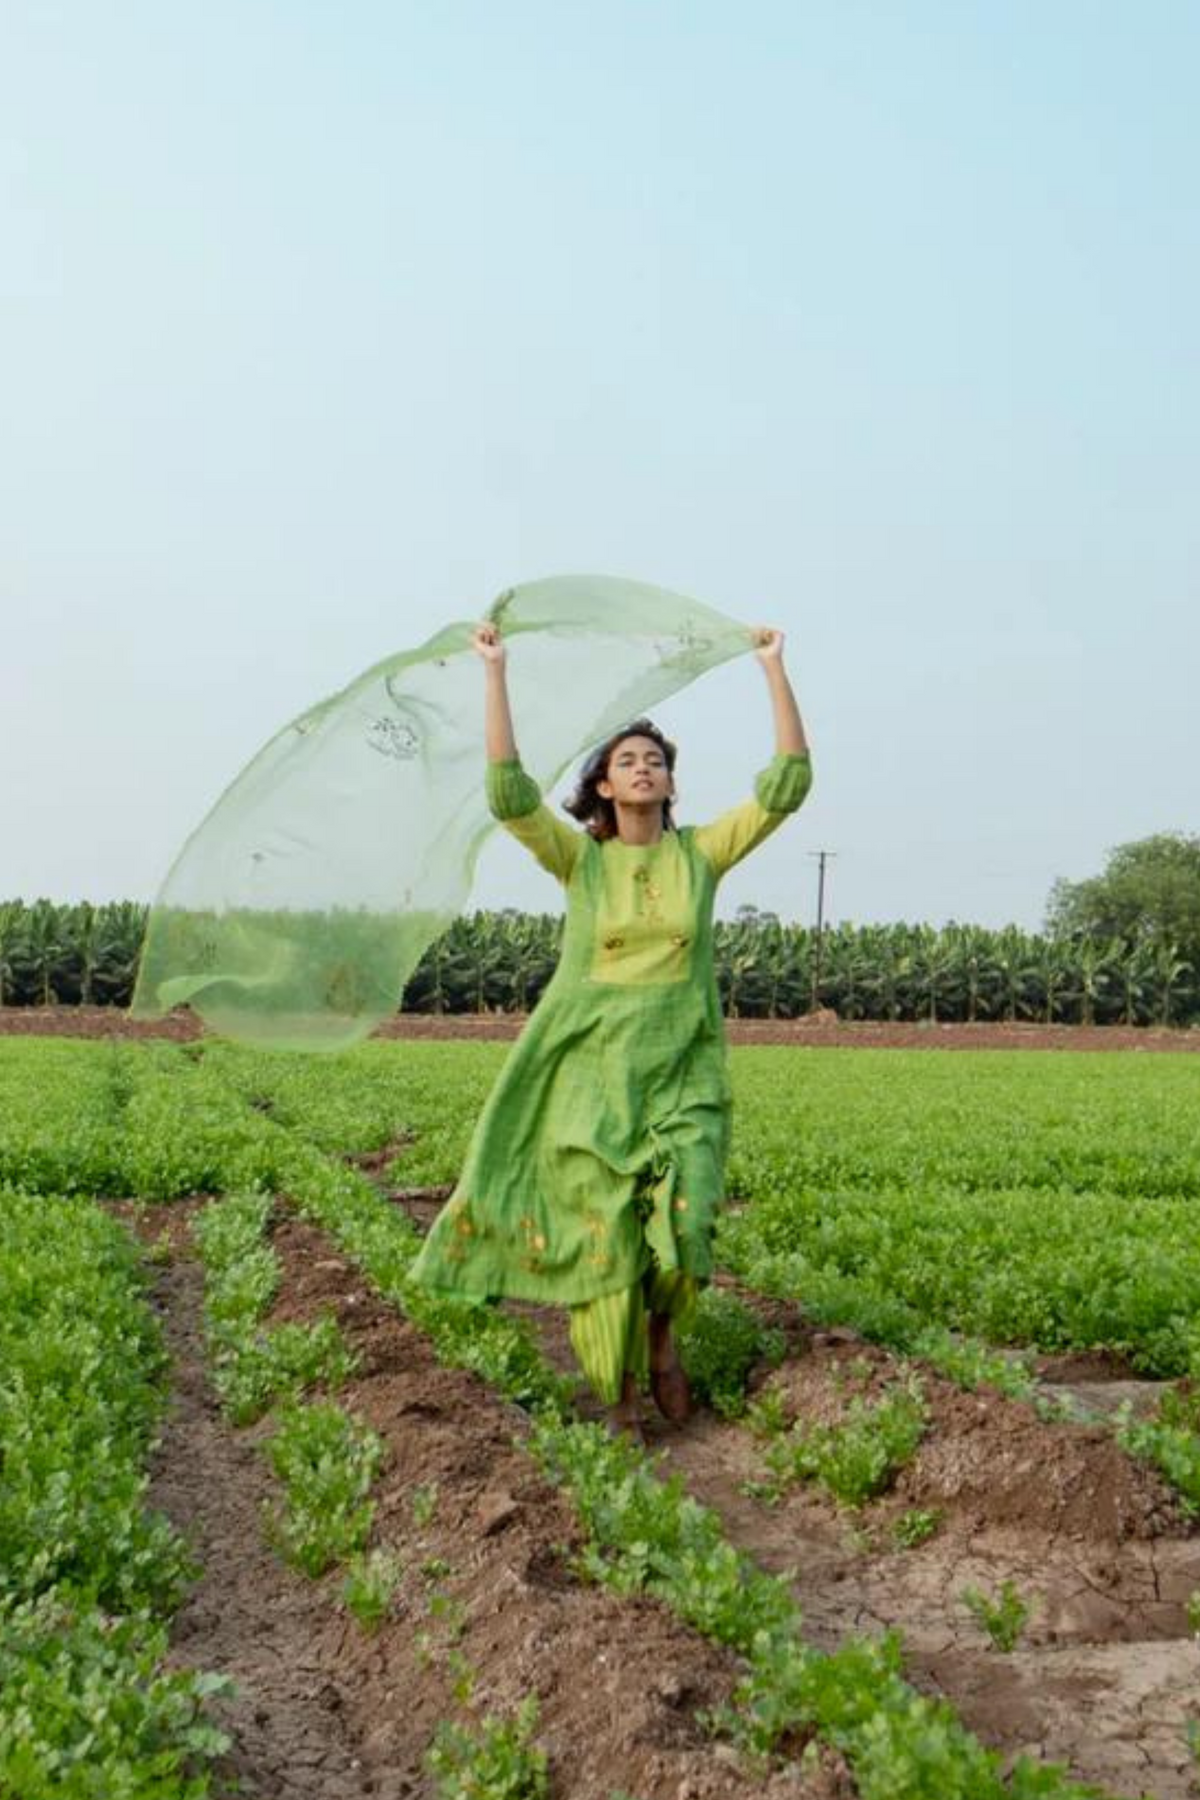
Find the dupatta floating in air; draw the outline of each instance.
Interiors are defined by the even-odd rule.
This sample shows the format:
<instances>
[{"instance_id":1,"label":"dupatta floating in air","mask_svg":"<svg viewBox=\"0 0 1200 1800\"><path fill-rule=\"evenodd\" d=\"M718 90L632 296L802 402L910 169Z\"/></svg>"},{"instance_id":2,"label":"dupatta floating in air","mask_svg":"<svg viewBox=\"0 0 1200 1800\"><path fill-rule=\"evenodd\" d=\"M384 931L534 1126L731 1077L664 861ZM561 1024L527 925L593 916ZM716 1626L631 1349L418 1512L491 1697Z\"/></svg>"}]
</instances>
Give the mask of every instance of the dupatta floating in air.
<instances>
[{"instance_id":1,"label":"dupatta floating in air","mask_svg":"<svg viewBox=\"0 0 1200 1800\"><path fill-rule=\"evenodd\" d=\"M134 1015L151 1017L187 1003L221 1034L274 1048L339 1049L360 1039L398 1007L404 987L427 946L450 925L467 900L480 847L494 824L485 801L482 679L470 623L455 623L418 648L381 662L276 733L229 787L180 852L151 911L133 1004ZM604 576L550 578L510 589L490 609L509 647L508 678L525 766L547 790L574 758L703 673L752 647L749 629L692 600L655 587Z\"/></svg>"}]
</instances>

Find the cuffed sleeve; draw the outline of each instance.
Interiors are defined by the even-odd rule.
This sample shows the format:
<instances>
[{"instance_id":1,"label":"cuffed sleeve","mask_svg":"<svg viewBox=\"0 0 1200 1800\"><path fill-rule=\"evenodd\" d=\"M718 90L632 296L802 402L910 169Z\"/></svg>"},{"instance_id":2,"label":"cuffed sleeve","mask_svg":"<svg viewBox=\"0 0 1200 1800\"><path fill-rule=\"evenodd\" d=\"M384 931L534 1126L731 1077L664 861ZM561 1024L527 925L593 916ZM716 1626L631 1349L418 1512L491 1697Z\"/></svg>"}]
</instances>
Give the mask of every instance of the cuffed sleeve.
<instances>
[{"instance_id":1,"label":"cuffed sleeve","mask_svg":"<svg viewBox=\"0 0 1200 1800\"><path fill-rule=\"evenodd\" d=\"M517 759L489 761L486 770L486 793L489 806L494 816L502 822L518 819L535 812L541 803L542 796L537 784L528 774Z\"/></svg>"},{"instance_id":2,"label":"cuffed sleeve","mask_svg":"<svg viewBox=\"0 0 1200 1800\"><path fill-rule=\"evenodd\" d=\"M695 843L719 878L766 839L801 805L811 786L811 762L807 753L777 755L758 777L755 786L755 798L742 803L695 831Z\"/></svg>"},{"instance_id":3,"label":"cuffed sleeve","mask_svg":"<svg viewBox=\"0 0 1200 1800\"><path fill-rule=\"evenodd\" d=\"M524 845L547 872L564 884L570 879L584 841L583 835L556 818L544 803L539 786L516 759L488 762L486 774L486 793L491 812L518 841Z\"/></svg>"},{"instance_id":4,"label":"cuffed sleeve","mask_svg":"<svg viewBox=\"0 0 1200 1800\"><path fill-rule=\"evenodd\" d=\"M811 760L808 752L798 754L778 754L758 776L755 785L756 798L766 813L787 814L798 810L808 793L812 782Z\"/></svg>"}]
</instances>

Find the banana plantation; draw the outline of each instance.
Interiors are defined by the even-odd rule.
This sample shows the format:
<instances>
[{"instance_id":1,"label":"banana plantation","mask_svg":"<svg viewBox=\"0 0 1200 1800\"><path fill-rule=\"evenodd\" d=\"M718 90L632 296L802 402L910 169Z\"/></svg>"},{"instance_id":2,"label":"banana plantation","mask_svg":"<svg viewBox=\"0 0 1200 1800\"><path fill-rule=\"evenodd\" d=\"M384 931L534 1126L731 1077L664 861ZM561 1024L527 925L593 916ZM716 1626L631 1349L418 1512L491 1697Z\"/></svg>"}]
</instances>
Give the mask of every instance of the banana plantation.
<instances>
[{"instance_id":1,"label":"banana plantation","mask_svg":"<svg viewBox=\"0 0 1200 1800\"><path fill-rule=\"evenodd\" d=\"M1042 936L1011 927L995 930L967 925L841 925L822 934L745 907L735 919L716 924L717 970L724 1010L733 1018L792 1018L822 1006L849 1020L972 1022L1025 1020L1047 1023L1182 1026L1200 1022L1200 970L1175 945L1159 940L1135 944L1083 936ZM58 905L40 901L0 903L0 1006L129 1004L148 910L136 903ZM530 1010L549 980L558 957L561 918L504 911L464 916L427 951L404 995L405 1010L438 1013Z\"/></svg>"}]
</instances>

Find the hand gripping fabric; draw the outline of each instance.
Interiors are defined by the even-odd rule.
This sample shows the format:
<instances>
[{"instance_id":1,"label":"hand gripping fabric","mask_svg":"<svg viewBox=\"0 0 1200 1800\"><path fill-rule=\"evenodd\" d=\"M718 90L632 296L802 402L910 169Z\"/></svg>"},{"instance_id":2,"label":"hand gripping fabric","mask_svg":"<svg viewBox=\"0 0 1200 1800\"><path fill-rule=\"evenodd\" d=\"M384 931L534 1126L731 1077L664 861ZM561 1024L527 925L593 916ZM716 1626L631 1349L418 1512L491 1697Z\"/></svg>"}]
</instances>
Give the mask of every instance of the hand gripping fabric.
<instances>
[{"instance_id":1,"label":"hand gripping fabric","mask_svg":"<svg viewBox=\"0 0 1200 1800\"><path fill-rule=\"evenodd\" d=\"M422 954L465 905L481 845L493 826L484 791L483 680L469 622L448 626L422 646L381 662L279 731L238 776L181 850L152 909L132 1008L146 1018L187 1003L218 1033L271 1048L338 1049L359 1040L394 1010ZM490 610L508 645L508 673L524 766L546 790L579 755L698 676L752 647L749 629L694 601L659 588L608 577L576 576L540 580L507 591Z\"/></svg>"}]
</instances>

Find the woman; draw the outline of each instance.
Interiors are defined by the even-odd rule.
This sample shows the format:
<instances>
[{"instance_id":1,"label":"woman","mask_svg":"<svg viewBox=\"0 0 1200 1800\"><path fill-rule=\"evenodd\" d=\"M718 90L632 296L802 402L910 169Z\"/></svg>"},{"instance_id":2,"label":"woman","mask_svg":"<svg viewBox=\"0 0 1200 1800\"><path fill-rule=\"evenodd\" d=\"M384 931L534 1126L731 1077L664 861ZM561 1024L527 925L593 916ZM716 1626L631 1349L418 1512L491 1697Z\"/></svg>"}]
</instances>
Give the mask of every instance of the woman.
<instances>
[{"instance_id":1,"label":"woman","mask_svg":"<svg viewBox=\"0 0 1200 1800\"><path fill-rule=\"evenodd\" d=\"M723 1029L713 964L712 914L718 879L799 807L812 781L804 728L784 666L782 633L761 627L754 636L772 702L776 755L756 784L756 796L703 827L676 829L672 820L675 749L648 720L636 720L592 754L567 809L588 828L578 832L553 816L519 760L508 696L504 646L495 625L482 624L473 639L486 671L487 790L492 811L567 890L567 913L560 964L484 1108L455 1192L432 1229L413 1269L417 1279L432 1287L479 1299L504 1296L568 1306L575 1354L617 1428L639 1437L638 1384L647 1377L658 1410L676 1423L687 1417L690 1396L671 1333L712 1273L711 1226L722 1196L730 1107Z\"/></svg>"}]
</instances>

